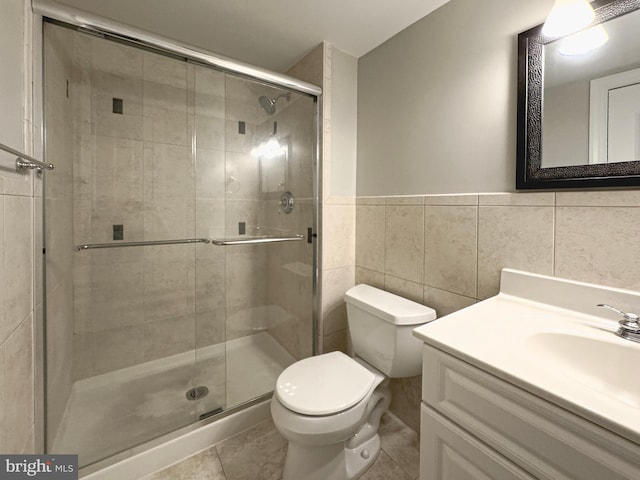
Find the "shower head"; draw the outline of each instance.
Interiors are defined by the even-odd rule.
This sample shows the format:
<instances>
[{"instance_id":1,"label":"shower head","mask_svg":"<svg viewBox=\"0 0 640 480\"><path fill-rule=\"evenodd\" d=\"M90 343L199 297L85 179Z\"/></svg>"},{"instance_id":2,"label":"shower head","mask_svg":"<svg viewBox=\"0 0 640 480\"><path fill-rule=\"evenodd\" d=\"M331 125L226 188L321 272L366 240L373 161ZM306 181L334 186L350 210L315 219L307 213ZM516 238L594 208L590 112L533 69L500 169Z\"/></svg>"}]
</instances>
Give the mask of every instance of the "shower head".
<instances>
[{"instance_id":1,"label":"shower head","mask_svg":"<svg viewBox=\"0 0 640 480\"><path fill-rule=\"evenodd\" d=\"M275 104L280 98L285 97L289 101L291 96L290 92L281 94L274 99L264 96L260 96L258 100L260 104L265 111L268 115L272 115L276 112Z\"/></svg>"},{"instance_id":2,"label":"shower head","mask_svg":"<svg viewBox=\"0 0 640 480\"><path fill-rule=\"evenodd\" d=\"M260 104L267 114L272 115L275 113L275 100L273 100L265 96L260 96L258 100Z\"/></svg>"}]
</instances>

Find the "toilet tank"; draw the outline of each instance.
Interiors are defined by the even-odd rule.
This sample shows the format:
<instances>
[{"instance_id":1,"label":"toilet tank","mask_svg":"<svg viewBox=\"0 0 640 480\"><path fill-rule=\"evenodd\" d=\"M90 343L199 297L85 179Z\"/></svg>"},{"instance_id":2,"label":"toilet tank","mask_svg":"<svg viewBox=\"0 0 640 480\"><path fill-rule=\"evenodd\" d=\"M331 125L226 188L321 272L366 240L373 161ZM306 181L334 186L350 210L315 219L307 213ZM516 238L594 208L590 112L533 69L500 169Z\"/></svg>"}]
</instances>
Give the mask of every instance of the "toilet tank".
<instances>
[{"instance_id":1,"label":"toilet tank","mask_svg":"<svg viewBox=\"0 0 640 480\"><path fill-rule=\"evenodd\" d=\"M431 308L362 283L350 289L343 295L347 305L348 323L354 354L364 360L387 376L393 378L409 377L421 374L422 360L422 342L412 335L413 329L436 318L436 312Z\"/></svg>"}]
</instances>

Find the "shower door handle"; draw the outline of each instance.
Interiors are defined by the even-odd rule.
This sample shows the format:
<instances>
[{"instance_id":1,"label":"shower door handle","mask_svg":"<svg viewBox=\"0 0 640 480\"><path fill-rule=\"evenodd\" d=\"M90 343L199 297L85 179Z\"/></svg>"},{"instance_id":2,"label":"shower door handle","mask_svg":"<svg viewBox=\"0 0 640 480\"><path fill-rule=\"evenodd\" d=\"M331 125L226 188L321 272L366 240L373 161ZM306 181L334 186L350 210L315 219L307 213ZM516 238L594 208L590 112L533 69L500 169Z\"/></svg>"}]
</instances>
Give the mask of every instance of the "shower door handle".
<instances>
[{"instance_id":1,"label":"shower door handle","mask_svg":"<svg viewBox=\"0 0 640 480\"><path fill-rule=\"evenodd\" d=\"M244 245L249 244L275 243L297 241L305 240L303 235L294 235L296 236L283 237L265 236L242 238L216 239L212 239L211 243L215 245L222 246Z\"/></svg>"},{"instance_id":2,"label":"shower door handle","mask_svg":"<svg viewBox=\"0 0 640 480\"><path fill-rule=\"evenodd\" d=\"M93 249L116 248L127 247L150 246L166 245L185 244L205 243L209 243L212 241L207 238L196 238L192 239L163 240L149 241L140 241L126 242L120 241L108 243L92 244L85 244L76 246L76 250L80 251Z\"/></svg>"}]
</instances>

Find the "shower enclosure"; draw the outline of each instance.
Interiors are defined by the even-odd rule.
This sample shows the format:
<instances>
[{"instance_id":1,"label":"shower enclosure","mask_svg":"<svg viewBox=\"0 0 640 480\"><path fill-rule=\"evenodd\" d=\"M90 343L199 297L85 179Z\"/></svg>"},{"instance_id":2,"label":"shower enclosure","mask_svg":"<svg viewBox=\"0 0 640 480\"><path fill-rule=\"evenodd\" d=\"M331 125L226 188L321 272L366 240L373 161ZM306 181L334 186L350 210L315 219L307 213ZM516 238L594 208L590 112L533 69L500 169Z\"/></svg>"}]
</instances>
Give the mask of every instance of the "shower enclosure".
<instances>
[{"instance_id":1,"label":"shower enclosure","mask_svg":"<svg viewBox=\"0 0 640 480\"><path fill-rule=\"evenodd\" d=\"M119 38L92 34L52 21L44 22L45 154L58 167L46 179L44 196L46 328L46 449L52 453L77 453L82 467L255 400L272 392L278 374L293 361L313 354L315 264L317 97L207 66L188 58L140 46Z\"/></svg>"}]
</instances>

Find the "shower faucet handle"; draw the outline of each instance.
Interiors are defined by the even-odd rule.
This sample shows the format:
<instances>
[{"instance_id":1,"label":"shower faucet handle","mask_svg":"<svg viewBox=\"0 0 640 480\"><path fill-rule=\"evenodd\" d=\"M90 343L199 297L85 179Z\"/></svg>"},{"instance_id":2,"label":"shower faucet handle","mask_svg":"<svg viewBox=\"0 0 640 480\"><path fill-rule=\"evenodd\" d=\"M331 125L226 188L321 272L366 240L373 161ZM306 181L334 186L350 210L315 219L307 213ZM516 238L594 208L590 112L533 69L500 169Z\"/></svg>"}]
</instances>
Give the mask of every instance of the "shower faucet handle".
<instances>
[{"instance_id":1,"label":"shower faucet handle","mask_svg":"<svg viewBox=\"0 0 640 480\"><path fill-rule=\"evenodd\" d=\"M280 201L280 208L283 213L288 214L292 212L295 204L295 200L293 195L290 191L286 191L281 194Z\"/></svg>"}]
</instances>

